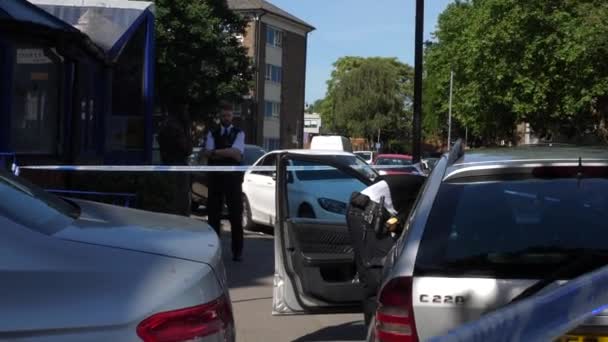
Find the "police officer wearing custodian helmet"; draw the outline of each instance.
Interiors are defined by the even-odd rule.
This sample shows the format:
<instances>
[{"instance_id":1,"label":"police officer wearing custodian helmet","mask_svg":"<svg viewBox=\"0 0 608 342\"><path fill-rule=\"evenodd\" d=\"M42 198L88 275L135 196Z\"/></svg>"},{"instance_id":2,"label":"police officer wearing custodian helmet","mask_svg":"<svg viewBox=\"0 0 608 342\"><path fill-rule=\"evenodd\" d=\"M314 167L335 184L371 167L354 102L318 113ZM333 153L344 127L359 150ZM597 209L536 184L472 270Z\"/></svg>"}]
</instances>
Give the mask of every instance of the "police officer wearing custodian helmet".
<instances>
[{"instance_id":1,"label":"police officer wearing custodian helmet","mask_svg":"<svg viewBox=\"0 0 608 342\"><path fill-rule=\"evenodd\" d=\"M224 197L229 211L229 219L231 227L233 260L242 261L243 239L242 214L242 192L243 172L210 172L208 186L208 211L209 223L219 235L221 228L221 217ZM231 105L223 104L221 112L221 126L208 132L205 148L209 166L239 166L243 157L245 141L245 135L243 131L232 125L233 113Z\"/></svg>"}]
</instances>

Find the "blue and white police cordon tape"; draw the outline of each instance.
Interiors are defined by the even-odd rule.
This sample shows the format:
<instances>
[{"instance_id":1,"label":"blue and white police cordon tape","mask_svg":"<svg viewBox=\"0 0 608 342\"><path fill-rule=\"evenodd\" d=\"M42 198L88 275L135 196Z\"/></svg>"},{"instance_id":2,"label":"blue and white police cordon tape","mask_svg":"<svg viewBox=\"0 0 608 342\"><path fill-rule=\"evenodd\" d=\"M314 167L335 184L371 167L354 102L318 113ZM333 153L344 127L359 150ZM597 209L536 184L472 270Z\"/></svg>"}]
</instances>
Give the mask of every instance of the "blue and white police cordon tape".
<instances>
[{"instance_id":1,"label":"blue and white police cordon tape","mask_svg":"<svg viewBox=\"0 0 608 342\"><path fill-rule=\"evenodd\" d=\"M478 320L461 326L443 336L428 339L429 342L484 342L489 341L508 342L523 341L528 342L553 341L576 328L589 319L608 308L608 266L572 280L563 285L551 290L546 290L527 299L512 304L484 316Z\"/></svg>"},{"instance_id":2,"label":"blue and white police cordon tape","mask_svg":"<svg viewBox=\"0 0 608 342\"><path fill-rule=\"evenodd\" d=\"M14 175L19 176L20 170L20 168L14 163L12 163L11 166L11 171Z\"/></svg>"},{"instance_id":3,"label":"blue and white police cordon tape","mask_svg":"<svg viewBox=\"0 0 608 342\"><path fill-rule=\"evenodd\" d=\"M241 172L254 171L269 172L276 171L276 166L194 166L144 165L38 165L36 166L21 166L20 169L60 171L85 171L108 172ZM287 166L287 171L312 171L335 170L335 167L327 166ZM377 170L398 169L408 168L407 166L370 166ZM356 169L363 169L369 166L364 166L352 165L351 168Z\"/></svg>"}]
</instances>

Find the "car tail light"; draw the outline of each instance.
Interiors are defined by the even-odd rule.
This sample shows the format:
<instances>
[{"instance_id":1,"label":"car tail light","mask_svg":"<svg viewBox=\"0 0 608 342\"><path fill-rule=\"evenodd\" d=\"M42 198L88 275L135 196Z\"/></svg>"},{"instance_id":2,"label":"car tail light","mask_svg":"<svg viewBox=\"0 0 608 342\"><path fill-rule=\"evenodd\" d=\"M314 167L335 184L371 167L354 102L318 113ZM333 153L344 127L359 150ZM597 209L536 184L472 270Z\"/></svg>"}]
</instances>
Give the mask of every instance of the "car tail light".
<instances>
[{"instance_id":1,"label":"car tail light","mask_svg":"<svg viewBox=\"0 0 608 342\"><path fill-rule=\"evenodd\" d=\"M408 277L400 277L392 280L384 286L379 296L379 301L376 313L376 324L375 326L376 340L380 342L418 342L418 338L413 314L412 291L412 279Z\"/></svg>"},{"instance_id":2,"label":"car tail light","mask_svg":"<svg viewBox=\"0 0 608 342\"><path fill-rule=\"evenodd\" d=\"M145 342L178 342L187 341L207 336L221 332L225 332L225 334L232 334L231 330L234 323L230 302L225 295L211 302L201 305L177 310L159 313L147 318L140 323L137 328L137 335Z\"/></svg>"}]
</instances>

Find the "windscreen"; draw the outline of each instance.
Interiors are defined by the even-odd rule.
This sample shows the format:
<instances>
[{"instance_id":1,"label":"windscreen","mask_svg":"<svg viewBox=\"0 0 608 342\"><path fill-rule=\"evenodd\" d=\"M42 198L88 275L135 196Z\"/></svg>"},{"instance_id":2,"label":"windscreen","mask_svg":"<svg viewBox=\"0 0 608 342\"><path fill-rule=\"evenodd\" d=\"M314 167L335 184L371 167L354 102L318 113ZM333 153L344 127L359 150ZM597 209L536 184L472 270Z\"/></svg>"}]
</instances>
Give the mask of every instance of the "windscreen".
<instances>
[{"instance_id":1,"label":"windscreen","mask_svg":"<svg viewBox=\"0 0 608 342\"><path fill-rule=\"evenodd\" d=\"M377 165L396 166L403 166L412 165L412 161L408 159L397 158L381 157L377 159L376 163Z\"/></svg>"},{"instance_id":2,"label":"windscreen","mask_svg":"<svg viewBox=\"0 0 608 342\"><path fill-rule=\"evenodd\" d=\"M371 158L371 152L355 152L357 153L354 153L362 158L367 160Z\"/></svg>"},{"instance_id":3,"label":"windscreen","mask_svg":"<svg viewBox=\"0 0 608 342\"><path fill-rule=\"evenodd\" d=\"M608 250L608 178L579 178L543 179L531 178L516 180L482 179L468 181L464 183L445 183L441 186L436 200L432 208L422 239L416 264L416 273L422 275L483 276L509 278L538 278L549 274L568 260L582 252Z\"/></svg>"},{"instance_id":4,"label":"windscreen","mask_svg":"<svg viewBox=\"0 0 608 342\"><path fill-rule=\"evenodd\" d=\"M250 147L246 147L244 151L243 160L242 164L247 166L252 165L267 152L260 148Z\"/></svg>"},{"instance_id":5,"label":"windscreen","mask_svg":"<svg viewBox=\"0 0 608 342\"><path fill-rule=\"evenodd\" d=\"M342 179L350 179L353 177L337 169L325 167L318 170L315 169L311 170L303 170L295 172L297 178L301 181L339 180ZM364 161L352 155L346 155L342 156L335 156L335 161L346 166L349 166L360 173L366 178L373 182L378 177L378 173ZM319 167L318 163L293 159L293 166L300 166Z\"/></svg>"},{"instance_id":6,"label":"windscreen","mask_svg":"<svg viewBox=\"0 0 608 342\"><path fill-rule=\"evenodd\" d=\"M13 176L0 170L0 215L28 228L47 234L51 234L57 230L68 221L79 217L80 210L77 206L45 192L21 178Z\"/></svg>"}]
</instances>

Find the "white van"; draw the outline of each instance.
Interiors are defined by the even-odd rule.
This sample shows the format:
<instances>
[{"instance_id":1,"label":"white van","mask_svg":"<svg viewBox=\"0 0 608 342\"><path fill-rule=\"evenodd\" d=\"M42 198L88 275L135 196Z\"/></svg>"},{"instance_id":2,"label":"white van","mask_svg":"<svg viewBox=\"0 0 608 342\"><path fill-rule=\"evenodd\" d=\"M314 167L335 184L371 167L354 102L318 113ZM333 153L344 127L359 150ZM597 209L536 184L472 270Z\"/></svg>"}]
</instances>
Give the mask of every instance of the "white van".
<instances>
[{"instance_id":1,"label":"white van","mask_svg":"<svg viewBox=\"0 0 608 342\"><path fill-rule=\"evenodd\" d=\"M351 143L349 139L345 137L341 136L313 136L310 147L311 150L331 150L338 151L353 152Z\"/></svg>"}]
</instances>

